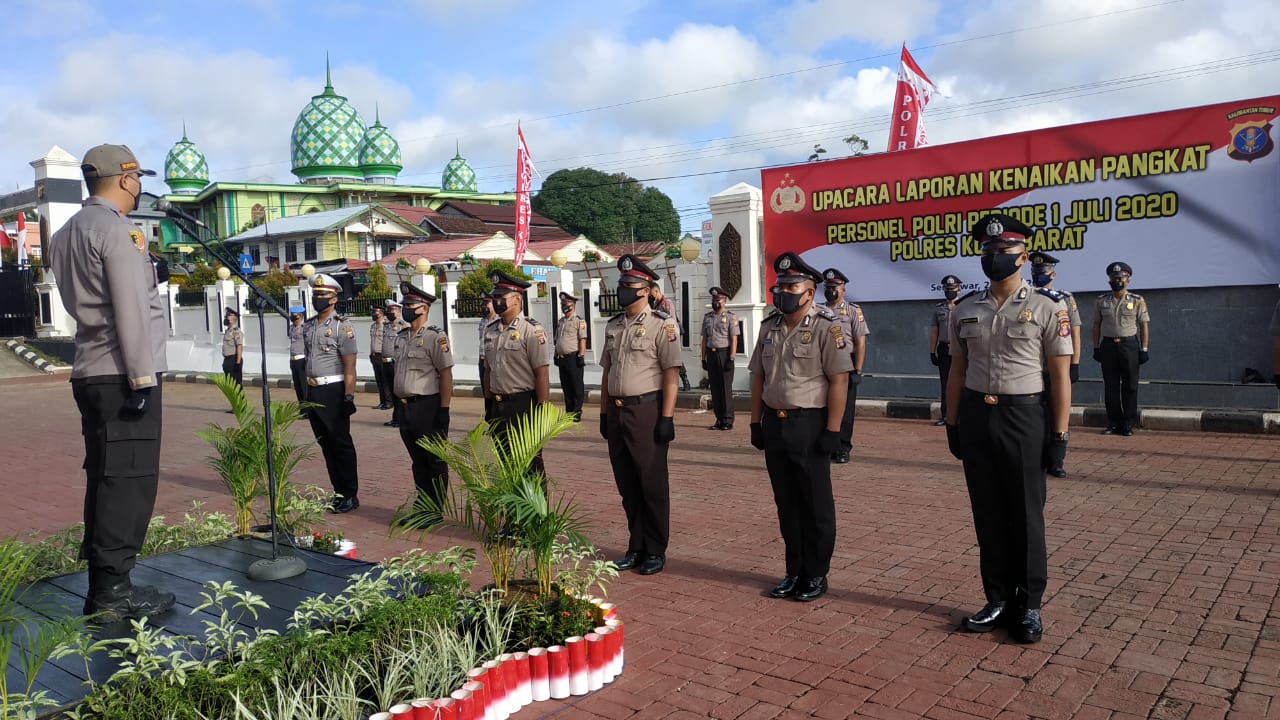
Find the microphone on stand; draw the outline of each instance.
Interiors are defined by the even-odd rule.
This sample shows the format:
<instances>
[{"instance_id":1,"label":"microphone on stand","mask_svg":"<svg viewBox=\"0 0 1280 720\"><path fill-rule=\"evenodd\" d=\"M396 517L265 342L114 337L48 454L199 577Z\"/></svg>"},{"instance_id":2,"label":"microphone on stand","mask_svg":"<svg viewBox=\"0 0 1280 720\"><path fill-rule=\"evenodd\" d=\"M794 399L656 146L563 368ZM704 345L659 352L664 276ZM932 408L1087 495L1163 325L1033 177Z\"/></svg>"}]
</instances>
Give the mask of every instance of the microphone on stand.
<instances>
[{"instance_id":1,"label":"microphone on stand","mask_svg":"<svg viewBox=\"0 0 1280 720\"><path fill-rule=\"evenodd\" d=\"M154 209L161 211L171 218L183 220L203 229L208 230L208 226L200 220L174 204L166 198L160 198L153 205Z\"/></svg>"}]
</instances>

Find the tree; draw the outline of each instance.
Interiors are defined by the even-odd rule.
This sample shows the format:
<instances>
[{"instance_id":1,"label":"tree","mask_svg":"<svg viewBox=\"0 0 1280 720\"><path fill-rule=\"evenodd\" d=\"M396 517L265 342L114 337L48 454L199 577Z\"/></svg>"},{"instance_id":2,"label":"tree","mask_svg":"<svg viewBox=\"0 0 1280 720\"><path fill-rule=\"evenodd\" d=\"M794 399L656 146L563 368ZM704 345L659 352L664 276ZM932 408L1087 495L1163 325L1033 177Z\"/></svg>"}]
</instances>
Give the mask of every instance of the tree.
<instances>
[{"instance_id":1,"label":"tree","mask_svg":"<svg viewBox=\"0 0 1280 720\"><path fill-rule=\"evenodd\" d=\"M561 169L548 176L531 202L533 210L553 220L573 234L583 234L597 244L619 244L659 242L665 245L677 241L680 227L679 217L669 197L656 188L643 186L636 180L622 173L610 174L590 168Z\"/></svg>"},{"instance_id":2,"label":"tree","mask_svg":"<svg viewBox=\"0 0 1280 720\"><path fill-rule=\"evenodd\" d=\"M373 263L366 272L366 283L359 297L371 300L380 300L392 297L394 293L387 280L387 274L381 263Z\"/></svg>"},{"instance_id":3,"label":"tree","mask_svg":"<svg viewBox=\"0 0 1280 720\"><path fill-rule=\"evenodd\" d=\"M492 291L494 286L489 277L492 270L500 270L512 276L526 280L533 280L531 276L521 270L516 269L512 261L503 259L493 259L486 262L476 269L463 276L458 283L458 293L460 297L469 298L479 297Z\"/></svg>"},{"instance_id":4,"label":"tree","mask_svg":"<svg viewBox=\"0 0 1280 720\"><path fill-rule=\"evenodd\" d=\"M856 134L852 134L841 141L849 145L852 155L857 156L864 155L869 148L869 142Z\"/></svg>"}]
</instances>

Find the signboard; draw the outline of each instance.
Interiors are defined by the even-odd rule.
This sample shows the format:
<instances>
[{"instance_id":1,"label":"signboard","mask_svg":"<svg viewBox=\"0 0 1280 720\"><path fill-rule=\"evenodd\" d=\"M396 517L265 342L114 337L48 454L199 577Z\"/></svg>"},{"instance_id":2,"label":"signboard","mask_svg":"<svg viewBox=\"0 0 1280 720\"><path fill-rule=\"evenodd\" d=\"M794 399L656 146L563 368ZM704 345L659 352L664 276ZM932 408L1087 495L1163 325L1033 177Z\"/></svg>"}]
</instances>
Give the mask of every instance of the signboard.
<instances>
[{"instance_id":1,"label":"signboard","mask_svg":"<svg viewBox=\"0 0 1280 720\"><path fill-rule=\"evenodd\" d=\"M519 269L526 273L536 282L546 282L548 274L555 269L553 266L545 266L523 265Z\"/></svg>"},{"instance_id":2,"label":"signboard","mask_svg":"<svg viewBox=\"0 0 1280 720\"><path fill-rule=\"evenodd\" d=\"M246 252L239 255L238 262L239 267L242 272L247 273L252 272L253 264L252 256Z\"/></svg>"},{"instance_id":3,"label":"signboard","mask_svg":"<svg viewBox=\"0 0 1280 720\"><path fill-rule=\"evenodd\" d=\"M1035 230L1027 249L1049 252L1061 261L1054 287L1074 291L1106 289L1105 266L1120 259L1134 267L1133 289L1271 284L1280 281L1280 244L1270 241L1280 224L1280 153L1274 152L1274 121L1280 108L1280 96L1262 98L1026 132L948 145L763 170L765 246L768 263L785 250L797 251L815 268L838 267L850 278L850 296L860 301L934 298L944 275L956 274L968 288L984 288L977 244L969 238L969 228L993 208L1018 217Z\"/></svg>"}]
</instances>

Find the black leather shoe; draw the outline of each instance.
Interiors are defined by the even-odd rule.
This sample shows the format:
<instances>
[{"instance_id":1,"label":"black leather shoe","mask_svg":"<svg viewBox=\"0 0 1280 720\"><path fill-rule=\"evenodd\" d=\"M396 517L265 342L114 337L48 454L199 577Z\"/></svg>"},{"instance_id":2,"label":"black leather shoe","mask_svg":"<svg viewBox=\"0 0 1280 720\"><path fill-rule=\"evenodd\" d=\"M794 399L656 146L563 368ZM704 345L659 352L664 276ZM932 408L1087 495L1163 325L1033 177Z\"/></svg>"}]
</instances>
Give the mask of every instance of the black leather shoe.
<instances>
[{"instance_id":1,"label":"black leather shoe","mask_svg":"<svg viewBox=\"0 0 1280 720\"><path fill-rule=\"evenodd\" d=\"M795 594L799 579L797 576L787 575L773 588L768 592L768 597L778 599L790 597Z\"/></svg>"},{"instance_id":2,"label":"black leather shoe","mask_svg":"<svg viewBox=\"0 0 1280 720\"><path fill-rule=\"evenodd\" d=\"M353 496L348 498L339 498L335 497L331 504L330 512L334 514L343 514L348 513L359 508L360 504L358 498Z\"/></svg>"},{"instance_id":3,"label":"black leather shoe","mask_svg":"<svg viewBox=\"0 0 1280 720\"><path fill-rule=\"evenodd\" d=\"M722 423L717 422L707 429L714 430L720 430L724 429Z\"/></svg>"},{"instance_id":4,"label":"black leather shoe","mask_svg":"<svg viewBox=\"0 0 1280 720\"><path fill-rule=\"evenodd\" d=\"M650 575L660 573L664 569L665 559L663 555L648 555L644 561L638 566L637 571L639 575Z\"/></svg>"},{"instance_id":5,"label":"black leather shoe","mask_svg":"<svg viewBox=\"0 0 1280 720\"><path fill-rule=\"evenodd\" d=\"M723 423L721 429L724 431L733 431L733 422L728 423Z\"/></svg>"},{"instance_id":6,"label":"black leather shoe","mask_svg":"<svg viewBox=\"0 0 1280 720\"><path fill-rule=\"evenodd\" d=\"M1040 641L1043 633L1042 623L1039 609L1028 609L1022 611L1012 632L1014 639L1018 642L1026 644L1032 644Z\"/></svg>"},{"instance_id":7,"label":"black leather shoe","mask_svg":"<svg viewBox=\"0 0 1280 720\"><path fill-rule=\"evenodd\" d=\"M1128 437L1133 435L1134 433L1133 427L1129 425L1125 425L1120 428L1119 433L1120 435Z\"/></svg>"},{"instance_id":8,"label":"black leather shoe","mask_svg":"<svg viewBox=\"0 0 1280 720\"><path fill-rule=\"evenodd\" d=\"M112 621L127 618L135 619L164 613L172 609L175 603L175 594L163 592L152 586L134 586L126 579L105 588L99 589L86 603L84 609L86 615L100 614L100 618L105 621Z\"/></svg>"},{"instance_id":9,"label":"black leather shoe","mask_svg":"<svg viewBox=\"0 0 1280 720\"><path fill-rule=\"evenodd\" d=\"M621 558L613 561L616 569L620 571L626 571L636 568L641 562L644 554L636 551L629 551Z\"/></svg>"},{"instance_id":10,"label":"black leather shoe","mask_svg":"<svg viewBox=\"0 0 1280 720\"><path fill-rule=\"evenodd\" d=\"M383 423L384 426L388 427L399 428L399 422L393 419Z\"/></svg>"},{"instance_id":11,"label":"black leather shoe","mask_svg":"<svg viewBox=\"0 0 1280 720\"><path fill-rule=\"evenodd\" d=\"M828 586L825 576L817 576L819 577L808 578L798 584L793 597L796 601L805 602L813 601L819 598L826 593Z\"/></svg>"},{"instance_id":12,"label":"black leather shoe","mask_svg":"<svg viewBox=\"0 0 1280 720\"><path fill-rule=\"evenodd\" d=\"M989 602L976 614L963 620L961 626L965 631L976 633L987 633L996 627L1006 615L1009 609L1006 602Z\"/></svg>"},{"instance_id":13,"label":"black leather shoe","mask_svg":"<svg viewBox=\"0 0 1280 720\"><path fill-rule=\"evenodd\" d=\"M838 464L846 464L850 462L850 454L848 450L844 450L843 449L832 454L832 462Z\"/></svg>"},{"instance_id":14,"label":"black leather shoe","mask_svg":"<svg viewBox=\"0 0 1280 720\"><path fill-rule=\"evenodd\" d=\"M1115 426L1108 426L1100 433L1103 435L1114 435L1119 433L1119 429Z\"/></svg>"},{"instance_id":15,"label":"black leather shoe","mask_svg":"<svg viewBox=\"0 0 1280 720\"><path fill-rule=\"evenodd\" d=\"M942 418L941 418L937 421L933 423L933 426L945 426L946 424L946 418L944 417Z\"/></svg>"},{"instance_id":16,"label":"black leather shoe","mask_svg":"<svg viewBox=\"0 0 1280 720\"><path fill-rule=\"evenodd\" d=\"M1067 474L1062 466L1051 468L1046 472L1050 475L1056 478L1065 478Z\"/></svg>"}]
</instances>

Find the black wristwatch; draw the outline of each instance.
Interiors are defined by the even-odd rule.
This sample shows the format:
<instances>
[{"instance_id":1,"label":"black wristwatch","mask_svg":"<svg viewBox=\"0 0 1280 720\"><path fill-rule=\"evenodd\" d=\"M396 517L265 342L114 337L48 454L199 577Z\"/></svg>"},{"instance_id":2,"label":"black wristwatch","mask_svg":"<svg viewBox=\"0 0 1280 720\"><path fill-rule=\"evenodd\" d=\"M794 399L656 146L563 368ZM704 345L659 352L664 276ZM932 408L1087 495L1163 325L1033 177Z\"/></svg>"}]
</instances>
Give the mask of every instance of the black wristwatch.
<instances>
[{"instance_id":1,"label":"black wristwatch","mask_svg":"<svg viewBox=\"0 0 1280 720\"><path fill-rule=\"evenodd\" d=\"M354 400L354 395L352 394L345 394L344 397L344 401L347 402L353 402Z\"/></svg>"},{"instance_id":2,"label":"black wristwatch","mask_svg":"<svg viewBox=\"0 0 1280 720\"><path fill-rule=\"evenodd\" d=\"M1069 431L1064 431L1062 432L1055 432L1053 435L1056 440L1065 441L1069 441Z\"/></svg>"}]
</instances>

